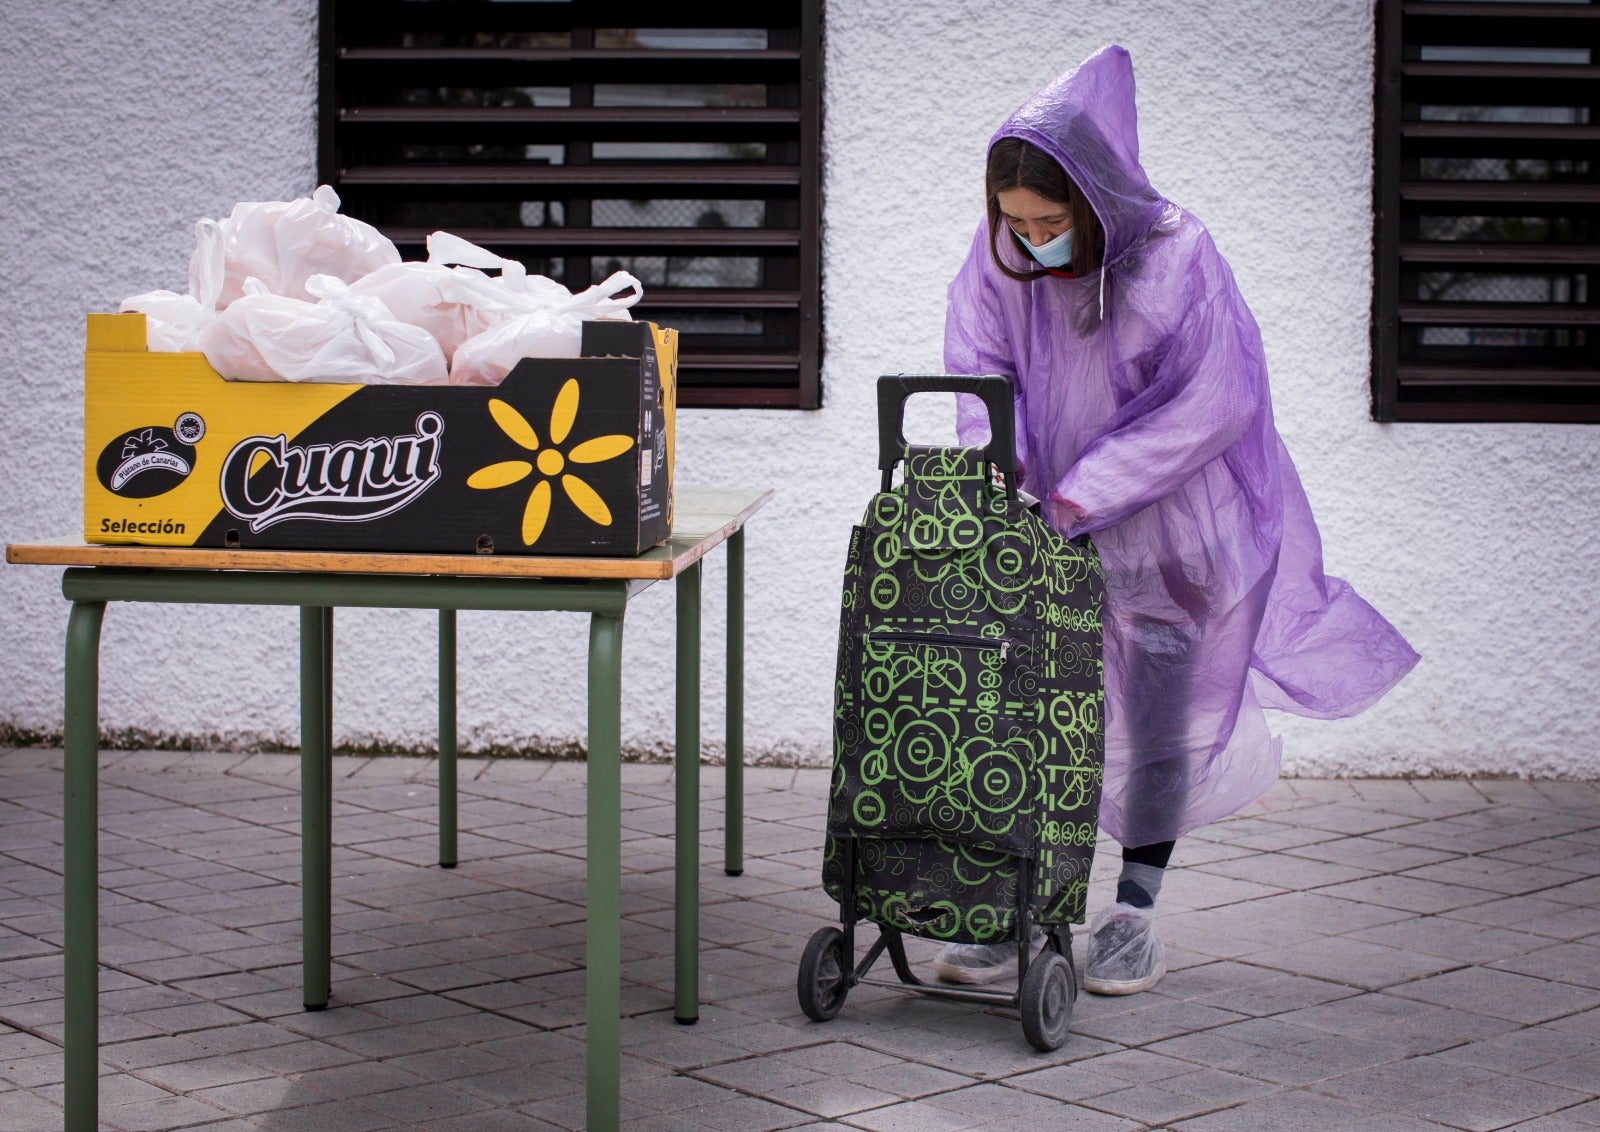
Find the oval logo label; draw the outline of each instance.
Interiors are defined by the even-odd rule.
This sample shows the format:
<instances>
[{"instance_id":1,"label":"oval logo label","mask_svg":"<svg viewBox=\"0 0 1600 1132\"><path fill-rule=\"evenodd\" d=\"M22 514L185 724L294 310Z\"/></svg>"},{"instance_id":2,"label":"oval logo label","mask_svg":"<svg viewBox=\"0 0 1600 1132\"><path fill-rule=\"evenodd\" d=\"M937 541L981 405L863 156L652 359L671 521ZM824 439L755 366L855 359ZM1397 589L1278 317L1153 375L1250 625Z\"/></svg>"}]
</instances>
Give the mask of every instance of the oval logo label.
<instances>
[{"instance_id":1,"label":"oval logo label","mask_svg":"<svg viewBox=\"0 0 1600 1132\"><path fill-rule=\"evenodd\" d=\"M124 433L105 446L97 461L97 475L102 485L118 496L129 498L147 498L159 495L178 487L189 475L194 465L195 450L192 443L186 443L171 427L152 426ZM187 435L194 435L194 429L185 429Z\"/></svg>"}]
</instances>

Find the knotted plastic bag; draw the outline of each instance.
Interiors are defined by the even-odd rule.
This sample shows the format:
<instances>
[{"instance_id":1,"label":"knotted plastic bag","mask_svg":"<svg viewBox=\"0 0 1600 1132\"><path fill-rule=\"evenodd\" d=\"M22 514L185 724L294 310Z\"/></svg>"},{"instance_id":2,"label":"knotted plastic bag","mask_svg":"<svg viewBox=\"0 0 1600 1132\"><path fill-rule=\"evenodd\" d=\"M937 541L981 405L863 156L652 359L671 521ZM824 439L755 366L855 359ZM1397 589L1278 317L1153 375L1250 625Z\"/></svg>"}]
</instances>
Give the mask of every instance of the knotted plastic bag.
<instances>
[{"instance_id":1,"label":"knotted plastic bag","mask_svg":"<svg viewBox=\"0 0 1600 1132\"><path fill-rule=\"evenodd\" d=\"M541 275L529 275L524 264L517 260L501 257L452 233L436 231L426 239L430 264L456 265L481 271L498 270L500 275L490 280L499 288L527 304L560 302L571 298L571 292L558 282Z\"/></svg>"},{"instance_id":2,"label":"knotted plastic bag","mask_svg":"<svg viewBox=\"0 0 1600 1132\"><path fill-rule=\"evenodd\" d=\"M339 213L340 199L331 186L319 186L309 198L284 201L238 203L225 221L203 220L197 225L197 246L190 260L190 292L199 298L210 280L220 280L213 305L220 310L243 296L246 279L257 278L270 294L305 300L311 299L305 283L319 273L348 283L402 258L392 242L371 225Z\"/></svg>"},{"instance_id":3,"label":"knotted plastic bag","mask_svg":"<svg viewBox=\"0 0 1600 1132\"><path fill-rule=\"evenodd\" d=\"M383 266L351 284L352 294L374 297L384 303L399 320L423 327L437 339L448 362L460 344L524 307L521 298L530 286L524 265L515 260L505 259L450 233L436 232L427 237L429 257L426 262L409 261ZM555 289L563 299L571 294L557 283L534 276ZM499 277L491 277L483 269L499 269Z\"/></svg>"},{"instance_id":4,"label":"knotted plastic bag","mask_svg":"<svg viewBox=\"0 0 1600 1132\"><path fill-rule=\"evenodd\" d=\"M312 302L271 294L259 280L247 279L242 297L222 311L199 335L199 347L213 367L230 380L346 383L444 384L448 369L439 343L424 329L398 321L378 299L353 294L345 283L330 276L314 276L305 282L308 293L320 301Z\"/></svg>"},{"instance_id":5,"label":"knotted plastic bag","mask_svg":"<svg viewBox=\"0 0 1600 1132\"><path fill-rule=\"evenodd\" d=\"M593 318L632 321L628 309L642 297L642 286L635 276L620 271L575 296L548 280L538 287L530 285L518 294L518 311L458 346L451 360L450 384L497 386L520 359L527 357L574 358L580 356L582 323ZM566 298L555 295L550 286L560 290ZM618 294L631 288L631 294Z\"/></svg>"}]
</instances>

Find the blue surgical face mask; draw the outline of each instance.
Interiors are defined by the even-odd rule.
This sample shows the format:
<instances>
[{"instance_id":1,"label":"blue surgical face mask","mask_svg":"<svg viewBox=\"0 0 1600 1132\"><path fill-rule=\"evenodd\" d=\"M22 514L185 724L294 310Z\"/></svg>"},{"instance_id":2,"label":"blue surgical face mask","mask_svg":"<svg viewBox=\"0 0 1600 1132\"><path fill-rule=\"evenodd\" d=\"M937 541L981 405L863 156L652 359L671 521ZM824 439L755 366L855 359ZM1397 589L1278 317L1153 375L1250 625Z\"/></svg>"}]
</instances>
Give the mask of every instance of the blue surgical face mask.
<instances>
[{"instance_id":1,"label":"blue surgical face mask","mask_svg":"<svg viewBox=\"0 0 1600 1132\"><path fill-rule=\"evenodd\" d=\"M1029 242L1025 236L1014 232L1018 241L1033 258L1044 267L1061 269L1071 262L1073 251L1074 228L1070 228L1037 248Z\"/></svg>"}]
</instances>

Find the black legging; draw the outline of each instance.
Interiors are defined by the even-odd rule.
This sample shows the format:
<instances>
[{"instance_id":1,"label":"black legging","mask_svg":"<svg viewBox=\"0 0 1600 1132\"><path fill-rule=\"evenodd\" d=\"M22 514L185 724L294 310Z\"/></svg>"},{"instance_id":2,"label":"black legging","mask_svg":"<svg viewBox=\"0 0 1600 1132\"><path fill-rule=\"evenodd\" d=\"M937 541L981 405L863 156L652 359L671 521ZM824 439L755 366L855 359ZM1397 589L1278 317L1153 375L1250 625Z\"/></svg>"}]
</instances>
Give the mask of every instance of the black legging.
<instances>
[{"instance_id":1,"label":"black legging","mask_svg":"<svg viewBox=\"0 0 1600 1132\"><path fill-rule=\"evenodd\" d=\"M1134 863L1147 865L1162 869L1166 868L1175 845L1175 839L1137 847L1124 847L1122 851L1122 860L1126 863Z\"/></svg>"}]
</instances>

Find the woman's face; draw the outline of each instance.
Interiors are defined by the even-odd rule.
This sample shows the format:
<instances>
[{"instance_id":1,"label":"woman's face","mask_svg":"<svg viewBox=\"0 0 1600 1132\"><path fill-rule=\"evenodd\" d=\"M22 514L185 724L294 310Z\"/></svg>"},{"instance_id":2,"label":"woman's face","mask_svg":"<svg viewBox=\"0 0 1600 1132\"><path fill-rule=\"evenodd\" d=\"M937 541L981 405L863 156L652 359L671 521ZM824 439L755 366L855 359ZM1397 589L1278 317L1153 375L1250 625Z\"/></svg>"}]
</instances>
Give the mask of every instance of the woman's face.
<instances>
[{"instance_id":1,"label":"woman's face","mask_svg":"<svg viewBox=\"0 0 1600 1132\"><path fill-rule=\"evenodd\" d=\"M1002 216L1016 234L1023 237L1035 247L1041 247L1073 226L1070 205L1066 202L1049 200L1029 189L1018 187L999 191L995 196Z\"/></svg>"}]
</instances>

